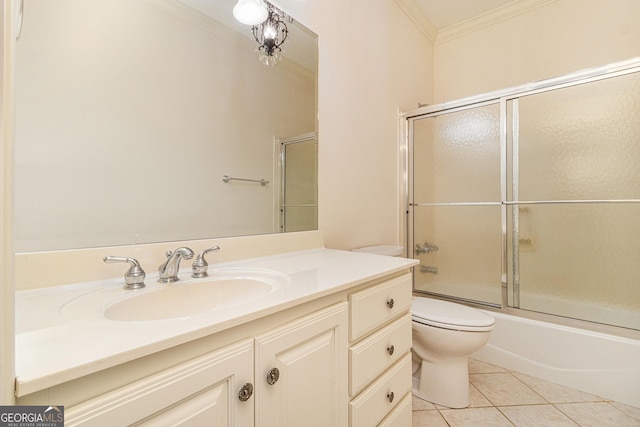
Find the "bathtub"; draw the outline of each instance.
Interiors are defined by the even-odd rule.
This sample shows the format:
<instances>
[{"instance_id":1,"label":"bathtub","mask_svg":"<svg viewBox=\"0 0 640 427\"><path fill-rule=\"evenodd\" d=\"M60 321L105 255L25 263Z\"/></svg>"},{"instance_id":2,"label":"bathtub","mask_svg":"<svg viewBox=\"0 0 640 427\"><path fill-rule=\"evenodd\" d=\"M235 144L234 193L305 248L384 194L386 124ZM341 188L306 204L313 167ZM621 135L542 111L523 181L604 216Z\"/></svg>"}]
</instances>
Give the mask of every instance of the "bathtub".
<instances>
[{"instance_id":1,"label":"bathtub","mask_svg":"<svg viewBox=\"0 0 640 427\"><path fill-rule=\"evenodd\" d=\"M620 337L599 332L592 332L588 330L520 317L500 312L484 311L496 318L496 325L486 346L470 356L479 360L596 395L601 397L634 406L640 408L640 340Z\"/></svg>"}]
</instances>

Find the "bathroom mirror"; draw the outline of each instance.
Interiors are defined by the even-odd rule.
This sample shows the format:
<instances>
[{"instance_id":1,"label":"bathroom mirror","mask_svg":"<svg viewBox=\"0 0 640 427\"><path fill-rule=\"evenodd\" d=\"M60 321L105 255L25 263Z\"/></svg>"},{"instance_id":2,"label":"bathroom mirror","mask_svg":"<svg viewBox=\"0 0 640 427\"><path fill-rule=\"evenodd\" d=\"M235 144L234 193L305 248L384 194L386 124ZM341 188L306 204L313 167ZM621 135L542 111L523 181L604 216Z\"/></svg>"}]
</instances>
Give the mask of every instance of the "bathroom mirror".
<instances>
[{"instance_id":1,"label":"bathroom mirror","mask_svg":"<svg viewBox=\"0 0 640 427\"><path fill-rule=\"evenodd\" d=\"M280 231L281 172L279 140L317 133L317 36L296 22L287 22L289 31L281 59L273 68L260 62L250 28L235 21L231 12L236 0L58 0L54 2L25 0L22 33L16 43L14 214L16 252L42 251L269 233ZM316 181L305 183L316 195ZM315 211L307 228L316 228ZM224 176L258 181L222 180Z\"/></svg>"}]
</instances>

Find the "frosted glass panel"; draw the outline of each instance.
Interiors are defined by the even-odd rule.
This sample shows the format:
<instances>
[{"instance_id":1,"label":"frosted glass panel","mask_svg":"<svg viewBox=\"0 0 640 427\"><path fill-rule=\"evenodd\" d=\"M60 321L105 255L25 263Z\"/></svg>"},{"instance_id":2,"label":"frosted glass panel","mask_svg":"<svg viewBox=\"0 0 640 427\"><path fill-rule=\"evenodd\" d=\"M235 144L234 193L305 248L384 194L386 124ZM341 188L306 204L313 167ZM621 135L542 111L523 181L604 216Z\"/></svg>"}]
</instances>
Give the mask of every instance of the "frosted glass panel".
<instances>
[{"instance_id":1,"label":"frosted glass panel","mask_svg":"<svg viewBox=\"0 0 640 427\"><path fill-rule=\"evenodd\" d=\"M439 250L426 253L416 253L415 258L420 260L420 266L415 268L415 288L419 290L495 304L501 304L501 218L499 206L431 206L429 207L415 207L414 212L414 241L422 246L426 243L437 246Z\"/></svg>"},{"instance_id":2,"label":"frosted glass panel","mask_svg":"<svg viewBox=\"0 0 640 427\"><path fill-rule=\"evenodd\" d=\"M623 76L524 97L519 100L520 115L519 120L520 159L518 163L520 174L520 200L609 199L640 198L640 73Z\"/></svg>"},{"instance_id":3,"label":"frosted glass panel","mask_svg":"<svg viewBox=\"0 0 640 427\"><path fill-rule=\"evenodd\" d=\"M283 160L284 164L283 179L283 189L281 209L281 229L285 232L291 232L317 229L318 218L317 207L317 140L310 139L299 142L285 143L283 147Z\"/></svg>"},{"instance_id":4,"label":"frosted glass panel","mask_svg":"<svg viewBox=\"0 0 640 427\"><path fill-rule=\"evenodd\" d=\"M614 325L640 329L640 225L640 204L589 204L585 205L532 205L520 208L519 262L520 276L520 308Z\"/></svg>"},{"instance_id":5,"label":"frosted glass panel","mask_svg":"<svg viewBox=\"0 0 640 427\"><path fill-rule=\"evenodd\" d=\"M500 167L499 104L490 105L421 119L414 121L414 199L416 203L474 201L500 201Z\"/></svg>"},{"instance_id":6,"label":"frosted glass panel","mask_svg":"<svg viewBox=\"0 0 640 427\"><path fill-rule=\"evenodd\" d=\"M317 204L317 143L313 141L294 143L285 145L285 183L284 198L285 204Z\"/></svg>"},{"instance_id":7,"label":"frosted glass panel","mask_svg":"<svg viewBox=\"0 0 640 427\"><path fill-rule=\"evenodd\" d=\"M282 231L289 232L312 230L317 229L317 207L285 207L283 213L285 218L284 223L286 228Z\"/></svg>"}]
</instances>

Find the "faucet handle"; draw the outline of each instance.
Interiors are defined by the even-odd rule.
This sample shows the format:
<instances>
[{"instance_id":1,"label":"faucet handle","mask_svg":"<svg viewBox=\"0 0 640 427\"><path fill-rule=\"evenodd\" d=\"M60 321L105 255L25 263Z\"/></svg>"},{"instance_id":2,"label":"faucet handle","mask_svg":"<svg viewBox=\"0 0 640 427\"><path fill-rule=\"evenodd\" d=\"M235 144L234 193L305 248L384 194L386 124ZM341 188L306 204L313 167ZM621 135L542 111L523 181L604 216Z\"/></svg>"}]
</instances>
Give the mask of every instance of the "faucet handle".
<instances>
[{"instance_id":1,"label":"faucet handle","mask_svg":"<svg viewBox=\"0 0 640 427\"><path fill-rule=\"evenodd\" d=\"M206 260L205 261L205 256L207 253L220 250L220 246L214 246L212 247L200 252L197 256L195 261L193 262L192 267L193 272L192 277L196 278L200 278L208 276L208 264Z\"/></svg>"},{"instance_id":2,"label":"faucet handle","mask_svg":"<svg viewBox=\"0 0 640 427\"><path fill-rule=\"evenodd\" d=\"M112 263L127 262L130 264L130 268L124 273L125 283L124 289L129 290L144 288L145 286L144 281L145 277L145 273L136 259L127 257L111 256L106 256L102 259L106 263Z\"/></svg>"}]
</instances>

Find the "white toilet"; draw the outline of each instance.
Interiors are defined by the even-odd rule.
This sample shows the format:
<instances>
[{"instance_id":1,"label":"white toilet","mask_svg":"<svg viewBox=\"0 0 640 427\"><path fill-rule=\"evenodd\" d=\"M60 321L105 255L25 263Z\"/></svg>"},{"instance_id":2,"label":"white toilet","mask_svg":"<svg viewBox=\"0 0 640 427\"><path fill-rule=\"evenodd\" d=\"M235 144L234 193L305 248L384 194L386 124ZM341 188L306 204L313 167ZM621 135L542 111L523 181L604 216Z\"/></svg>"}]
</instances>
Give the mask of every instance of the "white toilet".
<instances>
[{"instance_id":1,"label":"white toilet","mask_svg":"<svg viewBox=\"0 0 640 427\"><path fill-rule=\"evenodd\" d=\"M479 310L459 304L423 297L415 297L412 304L413 352L413 394L432 403L452 408L463 408L470 405L468 369L468 359L471 354L485 345L494 326L495 318Z\"/></svg>"}]
</instances>

